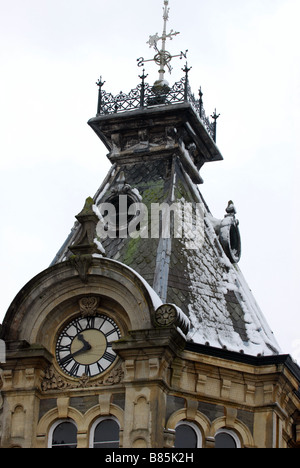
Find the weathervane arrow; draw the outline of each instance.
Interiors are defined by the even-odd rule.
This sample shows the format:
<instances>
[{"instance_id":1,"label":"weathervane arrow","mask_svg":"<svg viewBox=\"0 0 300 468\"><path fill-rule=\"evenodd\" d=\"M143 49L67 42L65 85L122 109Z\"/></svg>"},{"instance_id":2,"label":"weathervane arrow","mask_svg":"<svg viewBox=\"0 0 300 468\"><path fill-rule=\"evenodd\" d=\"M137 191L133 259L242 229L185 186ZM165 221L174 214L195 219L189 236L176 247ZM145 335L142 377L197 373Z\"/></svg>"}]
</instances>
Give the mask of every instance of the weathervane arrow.
<instances>
[{"instance_id":1,"label":"weathervane arrow","mask_svg":"<svg viewBox=\"0 0 300 468\"><path fill-rule=\"evenodd\" d=\"M159 72L159 82L164 82L165 67L169 67L168 68L170 74L172 70L170 63L172 59L176 57L180 57L180 59L187 58L187 54L188 50L177 55L171 55L166 49L166 43L167 39L173 40L173 36L174 37L180 34L180 32L174 32L173 28L167 35L167 23L169 19L169 0L164 0L163 15L164 23L162 37L157 34L150 36L148 43L151 49L153 47L157 53L156 54L153 59L144 60L144 57L140 57L137 61L139 67L144 66L144 63L154 61L160 67ZM160 51L159 49L157 43L162 40L162 46Z\"/></svg>"}]
</instances>

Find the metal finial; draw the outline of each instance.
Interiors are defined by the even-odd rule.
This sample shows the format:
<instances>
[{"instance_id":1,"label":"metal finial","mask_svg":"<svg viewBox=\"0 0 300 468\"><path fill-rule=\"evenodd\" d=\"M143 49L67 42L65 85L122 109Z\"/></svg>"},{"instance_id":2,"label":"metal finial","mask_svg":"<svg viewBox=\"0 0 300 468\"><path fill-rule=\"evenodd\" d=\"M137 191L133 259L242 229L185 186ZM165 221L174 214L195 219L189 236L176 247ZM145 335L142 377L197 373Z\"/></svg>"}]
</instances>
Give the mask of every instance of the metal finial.
<instances>
[{"instance_id":1,"label":"metal finial","mask_svg":"<svg viewBox=\"0 0 300 468\"><path fill-rule=\"evenodd\" d=\"M192 68L191 66L189 69L187 61L186 64L184 68L182 68L182 70L185 74L185 87L184 98L186 102L188 99L188 93L189 83L188 74Z\"/></svg>"},{"instance_id":2,"label":"metal finial","mask_svg":"<svg viewBox=\"0 0 300 468\"><path fill-rule=\"evenodd\" d=\"M213 115L211 115L211 118L216 121L220 116L222 114L217 114L216 112L216 108Z\"/></svg>"},{"instance_id":3,"label":"metal finial","mask_svg":"<svg viewBox=\"0 0 300 468\"><path fill-rule=\"evenodd\" d=\"M100 87L101 89L102 87L106 82L104 81L102 81L102 76L100 76L100 78L96 83L96 85Z\"/></svg>"},{"instance_id":4,"label":"metal finial","mask_svg":"<svg viewBox=\"0 0 300 468\"><path fill-rule=\"evenodd\" d=\"M143 69L143 74L141 75L139 75L139 77L142 81L141 87L140 98L140 107L143 108L144 108L145 104L145 79L149 76L147 75L149 74L145 75L145 69Z\"/></svg>"},{"instance_id":5,"label":"metal finial","mask_svg":"<svg viewBox=\"0 0 300 468\"><path fill-rule=\"evenodd\" d=\"M96 84L99 88L98 98L97 115L100 115L102 110L102 89L103 85L107 82L103 81L102 80L102 75L99 80L96 83Z\"/></svg>"},{"instance_id":6,"label":"metal finial","mask_svg":"<svg viewBox=\"0 0 300 468\"><path fill-rule=\"evenodd\" d=\"M149 74L145 75L145 69L143 69L143 74L141 75L139 75L139 77L142 81L143 83L145 80L148 76L148 75Z\"/></svg>"},{"instance_id":7,"label":"metal finial","mask_svg":"<svg viewBox=\"0 0 300 468\"><path fill-rule=\"evenodd\" d=\"M220 114L217 114L216 110L215 108L214 114L210 117L214 120L213 127L213 138L216 143L217 131L217 120L220 116Z\"/></svg>"},{"instance_id":8,"label":"metal finial","mask_svg":"<svg viewBox=\"0 0 300 468\"><path fill-rule=\"evenodd\" d=\"M187 61L186 64L184 68L182 68L182 70L186 75L187 77L189 72L192 68L191 66L189 69Z\"/></svg>"},{"instance_id":9,"label":"metal finial","mask_svg":"<svg viewBox=\"0 0 300 468\"><path fill-rule=\"evenodd\" d=\"M202 88L200 85L199 94L199 113L201 120L203 116L203 95Z\"/></svg>"}]
</instances>

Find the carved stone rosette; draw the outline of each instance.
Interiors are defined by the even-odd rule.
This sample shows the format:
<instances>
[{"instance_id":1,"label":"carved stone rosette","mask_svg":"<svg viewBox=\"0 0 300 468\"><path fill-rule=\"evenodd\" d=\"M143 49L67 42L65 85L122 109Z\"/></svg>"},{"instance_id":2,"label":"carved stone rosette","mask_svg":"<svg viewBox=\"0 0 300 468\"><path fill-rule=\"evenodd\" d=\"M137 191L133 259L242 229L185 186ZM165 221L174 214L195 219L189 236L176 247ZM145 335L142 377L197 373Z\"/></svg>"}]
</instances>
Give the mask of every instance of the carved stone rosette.
<instances>
[{"instance_id":1,"label":"carved stone rosette","mask_svg":"<svg viewBox=\"0 0 300 468\"><path fill-rule=\"evenodd\" d=\"M157 328L166 328L174 326L178 328L182 331L184 335L188 334L190 327L190 322L187 316L182 312L180 308L173 304L164 304L155 311L154 316L154 323Z\"/></svg>"}]
</instances>

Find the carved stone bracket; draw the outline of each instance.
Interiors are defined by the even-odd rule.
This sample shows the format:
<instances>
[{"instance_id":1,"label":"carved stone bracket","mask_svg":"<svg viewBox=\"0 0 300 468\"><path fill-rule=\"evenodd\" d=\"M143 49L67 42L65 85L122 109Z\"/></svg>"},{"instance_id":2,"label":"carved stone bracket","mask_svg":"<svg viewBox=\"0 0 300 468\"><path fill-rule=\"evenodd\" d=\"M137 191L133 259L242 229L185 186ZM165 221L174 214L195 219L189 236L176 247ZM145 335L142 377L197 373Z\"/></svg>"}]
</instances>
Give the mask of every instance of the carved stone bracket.
<instances>
[{"instance_id":1,"label":"carved stone bracket","mask_svg":"<svg viewBox=\"0 0 300 468\"><path fill-rule=\"evenodd\" d=\"M88 282L88 273L92 263L93 259L92 255L77 255L79 256L74 256L70 257L69 261L77 271L81 280L84 284Z\"/></svg>"}]
</instances>

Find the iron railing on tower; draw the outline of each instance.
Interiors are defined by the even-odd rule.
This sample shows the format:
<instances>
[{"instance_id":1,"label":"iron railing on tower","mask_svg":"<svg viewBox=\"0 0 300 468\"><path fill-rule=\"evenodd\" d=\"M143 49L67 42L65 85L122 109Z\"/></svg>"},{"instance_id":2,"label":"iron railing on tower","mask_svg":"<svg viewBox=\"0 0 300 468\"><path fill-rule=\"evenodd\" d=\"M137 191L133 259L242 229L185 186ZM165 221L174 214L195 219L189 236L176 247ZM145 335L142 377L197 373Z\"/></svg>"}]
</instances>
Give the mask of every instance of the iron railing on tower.
<instances>
[{"instance_id":1,"label":"iron railing on tower","mask_svg":"<svg viewBox=\"0 0 300 468\"><path fill-rule=\"evenodd\" d=\"M97 116L121 113L143 108L148 108L154 106L179 104L180 103L189 102L195 110L211 138L216 142L217 120L219 116L216 112L212 115L213 121L212 123L204 111L203 100L203 94L200 87L198 100L192 92L187 74L190 70L187 66L183 69L185 76L171 87L166 85L161 87L152 86L145 82L148 75L145 75L145 69L140 77L141 83L127 94L121 92L115 96L102 89L106 81L102 81L102 76L96 84L99 88Z\"/></svg>"}]
</instances>

